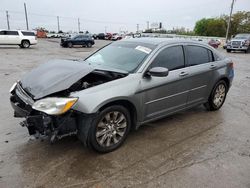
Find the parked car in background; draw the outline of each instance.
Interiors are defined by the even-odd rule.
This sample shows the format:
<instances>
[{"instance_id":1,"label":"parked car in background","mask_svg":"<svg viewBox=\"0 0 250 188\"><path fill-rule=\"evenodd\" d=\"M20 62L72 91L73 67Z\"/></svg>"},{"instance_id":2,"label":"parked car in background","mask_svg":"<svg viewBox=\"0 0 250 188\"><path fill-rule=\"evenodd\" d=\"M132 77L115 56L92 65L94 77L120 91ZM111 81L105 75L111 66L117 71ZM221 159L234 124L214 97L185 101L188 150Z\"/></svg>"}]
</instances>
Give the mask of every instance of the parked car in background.
<instances>
[{"instance_id":1,"label":"parked car in background","mask_svg":"<svg viewBox=\"0 0 250 188\"><path fill-rule=\"evenodd\" d=\"M236 51L244 51L246 53L250 51L250 33L241 33L243 34L238 34L227 43L227 47L226 48L227 52Z\"/></svg>"},{"instance_id":2,"label":"parked car in background","mask_svg":"<svg viewBox=\"0 0 250 188\"><path fill-rule=\"evenodd\" d=\"M218 48L221 43L221 42L215 39L210 39L212 40L209 40L208 44L213 47L216 48Z\"/></svg>"},{"instance_id":3,"label":"parked car in background","mask_svg":"<svg viewBox=\"0 0 250 188\"><path fill-rule=\"evenodd\" d=\"M104 33L100 33L95 37L98 39L105 40L105 34Z\"/></svg>"},{"instance_id":4,"label":"parked car in background","mask_svg":"<svg viewBox=\"0 0 250 188\"><path fill-rule=\"evenodd\" d=\"M85 35L80 34L82 35L77 35L73 37L67 38L62 38L61 40L61 44L59 44L63 47L67 47L72 48L73 46L80 45L85 47L89 47L89 48L93 46L95 44L94 39L92 36L93 35L87 34L83 34Z\"/></svg>"},{"instance_id":5,"label":"parked car in background","mask_svg":"<svg viewBox=\"0 0 250 188\"><path fill-rule=\"evenodd\" d=\"M32 45L36 45L37 43L37 38L35 32L31 31L13 30L0 30L0 45L18 45L22 48L29 48L31 44Z\"/></svg>"},{"instance_id":6,"label":"parked car in background","mask_svg":"<svg viewBox=\"0 0 250 188\"><path fill-rule=\"evenodd\" d=\"M105 38L105 40L111 40L112 36L112 33L106 33Z\"/></svg>"},{"instance_id":7,"label":"parked car in background","mask_svg":"<svg viewBox=\"0 0 250 188\"><path fill-rule=\"evenodd\" d=\"M122 36L120 34L116 33L114 33L111 38L111 40L115 41L123 39L122 38Z\"/></svg>"},{"instance_id":8,"label":"parked car in background","mask_svg":"<svg viewBox=\"0 0 250 188\"><path fill-rule=\"evenodd\" d=\"M125 140L131 129L137 129L141 125L190 108L202 104L210 111L218 110L222 107L234 76L233 62L221 55L218 51L206 44L194 41L157 38L138 38L136 39L127 39L112 43L91 55L82 61L58 60L44 64L33 70L12 86L10 90L10 101L16 116L26 118L22 125L27 127L30 135L47 135L52 142L65 136L77 134L79 139L87 146L99 152L110 152L118 148Z\"/></svg>"}]
</instances>

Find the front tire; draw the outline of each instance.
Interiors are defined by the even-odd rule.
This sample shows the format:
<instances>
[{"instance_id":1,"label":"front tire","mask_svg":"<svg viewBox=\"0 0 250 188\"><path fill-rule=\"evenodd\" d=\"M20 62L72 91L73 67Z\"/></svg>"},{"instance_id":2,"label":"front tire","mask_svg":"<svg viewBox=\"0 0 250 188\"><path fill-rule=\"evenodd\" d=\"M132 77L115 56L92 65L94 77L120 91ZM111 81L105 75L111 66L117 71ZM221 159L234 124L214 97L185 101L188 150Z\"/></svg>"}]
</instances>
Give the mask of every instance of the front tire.
<instances>
[{"instance_id":1,"label":"front tire","mask_svg":"<svg viewBox=\"0 0 250 188\"><path fill-rule=\"evenodd\" d=\"M229 53L232 51L229 49L225 50Z\"/></svg>"},{"instance_id":2,"label":"front tire","mask_svg":"<svg viewBox=\"0 0 250 188\"><path fill-rule=\"evenodd\" d=\"M110 152L120 147L125 140L130 130L131 124L131 120L129 112L125 107L118 105L114 105L116 106L112 106L108 107L102 111L98 115L92 122L92 124L89 131L87 140L88 144L86 144L96 151L101 153L105 153Z\"/></svg>"},{"instance_id":3,"label":"front tire","mask_svg":"<svg viewBox=\"0 0 250 188\"><path fill-rule=\"evenodd\" d=\"M215 111L220 109L224 103L224 101L225 101L228 89L228 87L225 81L224 80L220 80L220 81L216 83L209 97L208 102L204 104L207 110L211 111Z\"/></svg>"}]
</instances>

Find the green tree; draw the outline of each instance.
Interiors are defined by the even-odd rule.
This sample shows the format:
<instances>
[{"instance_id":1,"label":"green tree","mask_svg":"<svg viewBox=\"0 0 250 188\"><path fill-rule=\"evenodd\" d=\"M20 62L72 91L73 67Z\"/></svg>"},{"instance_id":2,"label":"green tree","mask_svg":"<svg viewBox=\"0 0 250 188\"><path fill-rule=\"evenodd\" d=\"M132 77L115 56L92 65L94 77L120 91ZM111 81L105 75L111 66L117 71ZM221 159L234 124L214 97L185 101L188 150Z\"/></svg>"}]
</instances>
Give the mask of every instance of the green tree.
<instances>
[{"instance_id":1,"label":"green tree","mask_svg":"<svg viewBox=\"0 0 250 188\"><path fill-rule=\"evenodd\" d=\"M225 21L221 18L207 18L209 19L204 18L196 22L194 30L195 34L202 36L216 36L221 37L225 36L226 28Z\"/></svg>"},{"instance_id":2,"label":"green tree","mask_svg":"<svg viewBox=\"0 0 250 188\"><path fill-rule=\"evenodd\" d=\"M225 37L227 25L229 17L230 16L224 15L221 16L216 18L204 18L200 20L197 21L195 25L194 31L196 35L207 36L212 36ZM235 35L239 33L250 33L250 12L244 11L239 11L232 15L231 22L231 26L229 32L229 36Z\"/></svg>"},{"instance_id":3,"label":"green tree","mask_svg":"<svg viewBox=\"0 0 250 188\"><path fill-rule=\"evenodd\" d=\"M250 12L244 11L240 11L232 15L231 22L231 26L229 32L229 36L235 35L239 33L250 33ZM224 15L220 17L224 20L225 24L226 26L229 19L227 15Z\"/></svg>"}]
</instances>

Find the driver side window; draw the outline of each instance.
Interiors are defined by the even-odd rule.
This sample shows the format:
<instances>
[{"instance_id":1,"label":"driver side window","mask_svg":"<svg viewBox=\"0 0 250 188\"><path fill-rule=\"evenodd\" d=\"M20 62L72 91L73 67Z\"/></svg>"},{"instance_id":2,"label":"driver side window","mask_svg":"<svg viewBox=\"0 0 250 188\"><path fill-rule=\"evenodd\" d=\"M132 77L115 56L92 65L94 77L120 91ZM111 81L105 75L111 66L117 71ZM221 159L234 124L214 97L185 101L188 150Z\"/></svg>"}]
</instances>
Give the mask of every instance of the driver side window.
<instances>
[{"instance_id":1,"label":"driver side window","mask_svg":"<svg viewBox=\"0 0 250 188\"><path fill-rule=\"evenodd\" d=\"M163 67L168 68L169 71L178 69L183 68L184 68L184 58L183 47L181 46L172 46L174 47L169 47L162 50L156 57L150 67L150 68L157 67Z\"/></svg>"}]
</instances>

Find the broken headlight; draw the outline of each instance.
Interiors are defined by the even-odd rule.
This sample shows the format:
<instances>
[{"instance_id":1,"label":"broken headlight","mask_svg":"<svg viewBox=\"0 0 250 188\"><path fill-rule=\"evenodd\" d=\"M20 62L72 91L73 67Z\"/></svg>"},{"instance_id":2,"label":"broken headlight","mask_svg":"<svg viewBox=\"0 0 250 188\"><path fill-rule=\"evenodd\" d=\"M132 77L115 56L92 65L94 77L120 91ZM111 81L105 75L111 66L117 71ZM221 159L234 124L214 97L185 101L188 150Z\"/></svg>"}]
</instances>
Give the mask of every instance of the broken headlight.
<instances>
[{"instance_id":1,"label":"broken headlight","mask_svg":"<svg viewBox=\"0 0 250 188\"><path fill-rule=\"evenodd\" d=\"M9 91L9 93L12 93L16 87L17 83L16 81L12 86Z\"/></svg>"},{"instance_id":2,"label":"broken headlight","mask_svg":"<svg viewBox=\"0 0 250 188\"><path fill-rule=\"evenodd\" d=\"M33 104L32 108L38 111L40 111L50 115L58 115L62 114L66 112L77 102L78 98L64 98L51 97L43 99L37 101Z\"/></svg>"}]
</instances>

